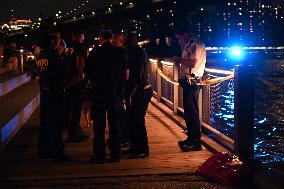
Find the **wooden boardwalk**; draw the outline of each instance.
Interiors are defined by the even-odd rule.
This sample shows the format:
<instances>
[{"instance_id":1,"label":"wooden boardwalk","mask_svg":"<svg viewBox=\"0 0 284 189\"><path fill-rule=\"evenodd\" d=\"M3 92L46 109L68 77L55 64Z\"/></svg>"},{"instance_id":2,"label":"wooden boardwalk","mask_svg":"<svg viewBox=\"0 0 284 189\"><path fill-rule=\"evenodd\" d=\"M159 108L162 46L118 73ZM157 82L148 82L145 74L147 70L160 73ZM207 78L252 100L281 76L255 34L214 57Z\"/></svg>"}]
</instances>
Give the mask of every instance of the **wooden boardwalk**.
<instances>
[{"instance_id":1,"label":"wooden boardwalk","mask_svg":"<svg viewBox=\"0 0 284 189\"><path fill-rule=\"evenodd\" d=\"M146 118L146 122L149 140L150 150L150 157L146 159L128 159L123 156L121 162L116 163L94 164L88 161L92 153L92 139L82 143L72 144L66 143L65 152L74 156L74 161L63 163L56 163L48 159L37 159L38 128L39 124L38 113L37 111L28 122L19 132L11 143L7 146L5 150L0 153L0 183L5 182L39 180L62 179L91 178L129 176L164 174L192 173L212 154L204 146L202 151L194 152L181 152L177 145L177 141L183 139L185 136L177 125L152 105L150 105L147 112ZM83 129L92 135L92 128L86 128L83 122Z\"/></svg>"}]
</instances>

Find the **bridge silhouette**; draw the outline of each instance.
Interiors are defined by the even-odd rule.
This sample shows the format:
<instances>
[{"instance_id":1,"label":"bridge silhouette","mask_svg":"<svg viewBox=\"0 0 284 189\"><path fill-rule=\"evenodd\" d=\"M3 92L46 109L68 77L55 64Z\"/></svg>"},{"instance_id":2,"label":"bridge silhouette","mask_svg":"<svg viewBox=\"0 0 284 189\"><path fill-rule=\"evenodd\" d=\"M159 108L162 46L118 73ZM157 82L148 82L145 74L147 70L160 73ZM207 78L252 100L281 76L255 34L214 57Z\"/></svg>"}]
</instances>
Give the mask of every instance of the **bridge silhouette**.
<instances>
[{"instance_id":1,"label":"bridge silhouette","mask_svg":"<svg viewBox=\"0 0 284 189\"><path fill-rule=\"evenodd\" d=\"M210 131L214 138L214 141L206 135L202 134L203 150L198 152L181 152L177 145L177 141L185 138L184 134L185 124L182 118L183 112L182 108L181 91L177 84L178 72L170 62L152 58L151 71L151 84L155 90L155 94L146 116L146 124L148 132L150 151L149 159L131 160L124 156L120 163L96 165L88 161L92 152L92 140L77 144L66 144L66 153L74 155L74 161L66 163L56 163L46 160L37 159L38 128L39 124L38 116L39 94L37 82L30 79L27 74L12 75L6 74L0 75L1 84L0 91L0 129L1 133L0 172L0 188L47 188L57 186L61 188L67 188L94 187L98 185L106 188L113 184L117 184L121 187L140 187L148 188L152 185L160 187L159 183L165 182L179 184L187 188L196 186L203 187L224 187L203 178L194 175L194 171L209 157L216 151L223 151L232 152L246 158L253 158L253 136L251 130L252 123L251 100L248 95L249 82L247 72L239 71L244 77L234 75L230 70L228 79L223 74L221 78L205 80L200 104L203 130ZM118 21L139 18L146 15L143 8L137 8L119 11L109 14L104 14L82 18L73 22L63 21L56 26L66 32L74 28L86 29L89 33L93 33L100 25L106 22L111 26L116 25ZM235 82L235 89L234 107L237 112L233 115L236 120L234 127L234 134L230 137L210 125L213 118L222 107L218 104L220 100L220 86L223 81ZM263 178L268 176L264 174L256 180L259 184L268 187L276 180L281 181L278 176L268 177L274 181L267 184ZM86 123L82 120L83 129L92 136L92 129L85 127ZM24 31L36 36L38 31ZM24 38L22 34L12 37ZM220 122L215 120L219 127ZM142 182L146 184L141 186Z\"/></svg>"}]
</instances>

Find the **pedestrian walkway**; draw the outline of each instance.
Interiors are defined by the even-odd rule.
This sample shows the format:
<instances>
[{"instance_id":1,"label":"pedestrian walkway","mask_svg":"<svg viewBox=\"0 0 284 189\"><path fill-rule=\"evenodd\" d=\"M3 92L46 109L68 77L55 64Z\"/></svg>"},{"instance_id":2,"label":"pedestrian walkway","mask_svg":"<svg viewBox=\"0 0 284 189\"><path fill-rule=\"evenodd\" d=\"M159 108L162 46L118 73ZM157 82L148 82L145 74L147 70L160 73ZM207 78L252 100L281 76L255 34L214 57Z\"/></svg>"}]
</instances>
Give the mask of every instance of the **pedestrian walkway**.
<instances>
[{"instance_id":1,"label":"pedestrian walkway","mask_svg":"<svg viewBox=\"0 0 284 189\"><path fill-rule=\"evenodd\" d=\"M173 177L164 175L174 175L176 181L181 182L188 182L194 185L192 182L200 182L199 185L209 188L217 185L208 183L208 181L192 175L199 165L201 165L211 154L204 146L202 151L194 152L181 152L177 145L177 141L184 138L182 131L175 123L153 106L150 104L146 117L146 122L148 133L150 149L150 157L146 159L128 159L123 156L121 162L116 163L94 164L88 161L92 153L92 139L82 143L70 144L66 142L66 153L73 155L74 161L63 163L56 163L48 159L37 159L38 130L39 122L37 110L24 127L19 132L11 142L0 154L0 188L7 189L12 188L45 188L54 184L63 186L59 188L73 188L83 186L88 183L93 186L99 184L107 186L111 185L116 182L121 184L123 182L118 178L122 178L132 183L130 186L137 186L132 182L144 182L148 179L162 183L161 179L171 178ZM84 131L92 134L92 128L84 127L85 123L82 123ZM92 179L92 184L86 180ZM43 187L42 183L46 183L46 187ZM105 187L109 189L114 187Z\"/></svg>"}]
</instances>

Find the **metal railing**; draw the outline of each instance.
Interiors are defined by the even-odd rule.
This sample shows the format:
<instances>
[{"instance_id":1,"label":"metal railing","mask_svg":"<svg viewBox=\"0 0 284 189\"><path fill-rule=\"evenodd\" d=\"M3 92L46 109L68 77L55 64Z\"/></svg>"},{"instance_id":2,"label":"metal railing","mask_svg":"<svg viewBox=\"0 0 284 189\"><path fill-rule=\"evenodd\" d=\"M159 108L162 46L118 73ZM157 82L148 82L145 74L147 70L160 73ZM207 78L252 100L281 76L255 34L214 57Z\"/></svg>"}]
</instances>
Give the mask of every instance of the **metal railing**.
<instances>
[{"instance_id":1,"label":"metal railing","mask_svg":"<svg viewBox=\"0 0 284 189\"><path fill-rule=\"evenodd\" d=\"M241 135L238 132L242 130L235 123L239 123L244 117L241 110L238 107L244 100L239 97L239 95L234 95L234 91L239 90L242 83L234 76L247 73L243 71L236 71L238 68L234 71L228 70L211 69L207 68L205 70L207 77L206 79L202 81L202 89L199 98L199 112L202 128L209 132L213 137L233 152L239 153L238 149L240 149L239 144L241 144L238 137ZM179 85L178 81L179 75L179 67L169 60L150 59L150 77L154 92L154 96L159 101L163 103L177 114L183 115L183 106L182 89ZM229 126L231 133L225 133ZM225 123L224 120L228 121L229 117L232 121ZM222 114L222 110L228 113L226 115ZM236 96L238 101L240 102L236 102ZM223 128L219 127L223 124Z\"/></svg>"}]
</instances>

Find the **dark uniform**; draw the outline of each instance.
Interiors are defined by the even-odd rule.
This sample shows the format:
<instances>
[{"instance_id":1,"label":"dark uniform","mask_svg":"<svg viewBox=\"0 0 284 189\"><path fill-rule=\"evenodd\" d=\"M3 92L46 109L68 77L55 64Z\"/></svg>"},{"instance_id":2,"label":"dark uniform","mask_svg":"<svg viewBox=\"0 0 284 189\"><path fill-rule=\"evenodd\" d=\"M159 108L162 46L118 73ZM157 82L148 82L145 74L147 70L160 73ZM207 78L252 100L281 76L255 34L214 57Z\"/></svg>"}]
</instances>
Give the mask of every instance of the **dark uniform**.
<instances>
[{"instance_id":1,"label":"dark uniform","mask_svg":"<svg viewBox=\"0 0 284 189\"><path fill-rule=\"evenodd\" d=\"M87 59L87 49L84 45L77 42L76 42L73 47L73 51L69 59L69 72L71 75L71 82L66 92L66 99L65 99L67 103L66 111L68 112L69 121L68 122L68 137L67 142L80 142L84 139L88 137L82 133L80 126L80 121L82 108L83 98L83 89L84 85L83 81L80 81L72 82L72 79L79 77L80 72L79 69L84 69L83 67L79 68L77 64L77 57L80 56L85 60Z\"/></svg>"},{"instance_id":2,"label":"dark uniform","mask_svg":"<svg viewBox=\"0 0 284 189\"><path fill-rule=\"evenodd\" d=\"M38 149L39 157L52 157L56 160L62 160L66 158L64 152L63 154L64 147L62 135L63 133L63 104L62 104L64 96L64 87L65 69L64 65L60 63L60 56L58 55L56 50L50 49L46 49L41 52L37 61L37 69L39 76L40 94L40 120L39 143Z\"/></svg>"},{"instance_id":3,"label":"dark uniform","mask_svg":"<svg viewBox=\"0 0 284 189\"><path fill-rule=\"evenodd\" d=\"M94 127L94 138L93 149L94 155L97 160L104 160L106 147L105 138L106 116L107 111L109 130L109 142L108 146L110 149L112 158L120 158L120 141L121 137L120 124L120 120L122 104L122 97L121 97L123 78L123 72L128 69L127 60L126 54L123 54L122 51L115 47L108 41L101 46L92 50L90 53L86 66L86 71L92 83L92 103Z\"/></svg>"},{"instance_id":4,"label":"dark uniform","mask_svg":"<svg viewBox=\"0 0 284 189\"><path fill-rule=\"evenodd\" d=\"M201 142L201 138L199 112L198 101L201 85L200 85L203 74L205 69L206 59L206 52L205 45L191 36L187 41L179 35L177 35L180 42L186 44L181 45L182 49L182 55L180 71L180 76L179 83L183 90L184 119L185 119L188 135L187 140L179 141L178 143L182 151L197 151L202 150ZM190 66L187 64L192 64L193 61L195 66Z\"/></svg>"},{"instance_id":5,"label":"dark uniform","mask_svg":"<svg viewBox=\"0 0 284 189\"><path fill-rule=\"evenodd\" d=\"M127 52L128 52L128 58L130 69L129 68L130 73L130 77L126 87L128 92L128 97L132 91L135 91L133 95L134 96L130 96L131 100L131 103L129 107L127 112L128 122L128 127L130 131L130 140L131 146L130 151L131 149L132 158L139 158L140 155L145 157L149 155L149 150L147 133L145 123L145 117L147 108L152 96L153 92L150 84L149 71L149 61L146 53L143 49L138 46L134 47L130 47Z\"/></svg>"}]
</instances>

